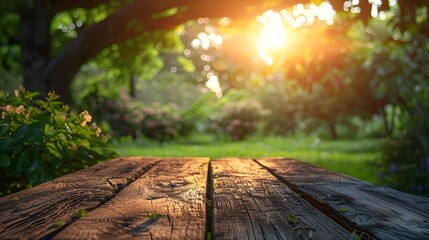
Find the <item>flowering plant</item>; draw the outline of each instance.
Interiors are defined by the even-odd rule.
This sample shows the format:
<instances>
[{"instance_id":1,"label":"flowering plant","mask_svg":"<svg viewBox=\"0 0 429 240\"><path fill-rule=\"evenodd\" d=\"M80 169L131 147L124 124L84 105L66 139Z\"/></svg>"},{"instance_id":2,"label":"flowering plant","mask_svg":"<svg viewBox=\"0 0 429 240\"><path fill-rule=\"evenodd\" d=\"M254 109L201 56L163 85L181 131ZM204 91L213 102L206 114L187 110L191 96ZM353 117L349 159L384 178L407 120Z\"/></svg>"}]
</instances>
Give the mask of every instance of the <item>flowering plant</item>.
<instances>
[{"instance_id":1,"label":"flowering plant","mask_svg":"<svg viewBox=\"0 0 429 240\"><path fill-rule=\"evenodd\" d=\"M141 127L142 127L142 132L147 138L152 139L159 141L166 141L170 140L175 136L177 136L180 128L180 118L178 114L178 109L177 105L161 105L156 103L151 106L142 108L143 112L143 119Z\"/></svg>"},{"instance_id":2,"label":"flowering plant","mask_svg":"<svg viewBox=\"0 0 429 240\"><path fill-rule=\"evenodd\" d=\"M54 93L50 93L45 100L36 99L37 93L28 92L21 87L11 96L0 91L0 188L0 195L6 194L23 189L27 186L41 183L48 180L85 167L94 164L99 160L107 159L117 155L107 147L110 137L104 134L97 124L92 122L92 117L86 110L79 114L71 111L69 107L62 104Z\"/></svg>"},{"instance_id":3,"label":"flowering plant","mask_svg":"<svg viewBox=\"0 0 429 240\"><path fill-rule=\"evenodd\" d=\"M149 105L132 98L125 92L121 92L119 100L113 100L103 97L99 97L93 94L87 98L88 102L96 102L98 104L91 104L92 111L98 113L94 115L95 118L107 122L110 127L112 135L115 137L131 136L138 138L142 135L149 139L160 141L167 141L178 135L179 129L183 126L181 126L178 108L177 105L171 104L167 105L163 105L156 103ZM98 99L94 101L94 96Z\"/></svg>"},{"instance_id":4,"label":"flowering plant","mask_svg":"<svg viewBox=\"0 0 429 240\"><path fill-rule=\"evenodd\" d=\"M218 131L225 132L235 141L243 140L247 136L255 132L256 130L257 122L264 116L270 113L266 110L264 110L259 102L255 100L243 100L236 102L229 102L224 105L220 113L215 121L212 125L213 128Z\"/></svg>"}]
</instances>

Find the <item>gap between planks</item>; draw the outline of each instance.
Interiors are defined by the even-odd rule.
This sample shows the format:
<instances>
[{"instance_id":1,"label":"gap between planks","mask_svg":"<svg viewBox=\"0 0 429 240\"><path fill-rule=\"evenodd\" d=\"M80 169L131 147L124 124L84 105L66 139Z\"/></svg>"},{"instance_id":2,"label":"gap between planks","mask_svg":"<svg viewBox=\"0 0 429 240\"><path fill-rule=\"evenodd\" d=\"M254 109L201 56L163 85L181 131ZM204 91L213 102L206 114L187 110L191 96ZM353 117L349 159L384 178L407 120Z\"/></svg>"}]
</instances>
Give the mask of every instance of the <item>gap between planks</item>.
<instances>
[{"instance_id":1,"label":"gap between planks","mask_svg":"<svg viewBox=\"0 0 429 240\"><path fill-rule=\"evenodd\" d=\"M125 239L203 239L206 232L206 193L208 166L209 158L165 158L118 194L108 202L90 212L84 218L80 218L53 238L56 239L116 239L120 238Z\"/></svg>"},{"instance_id":2,"label":"gap between planks","mask_svg":"<svg viewBox=\"0 0 429 240\"><path fill-rule=\"evenodd\" d=\"M206 240L210 240L214 239L214 195L213 197L214 189L212 163L212 159L210 159L208 165L207 183L206 186L206 221L205 238Z\"/></svg>"},{"instance_id":3,"label":"gap between planks","mask_svg":"<svg viewBox=\"0 0 429 240\"><path fill-rule=\"evenodd\" d=\"M164 159L160 158L159 159L154 161L154 163L147 166L142 172L138 174L129 179L131 180L124 183L114 183L117 181L110 179L106 179L106 182L111 186L114 191L113 195L107 198L98 205L96 207L85 209L88 212L92 211L102 206L111 200L115 197L123 190L128 186L130 185L147 172L159 163L163 161L163 160ZM44 240L53 239L57 235L63 231L69 226L79 219L79 218L74 217L72 220L61 226L57 229L51 233L50 233L42 238L40 239ZM150 159L152 158L148 158L148 160Z\"/></svg>"},{"instance_id":4,"label":"gap between planks","mask_svg":"<svg viewBox=\"0 0 429 240\"><path fill-rule=\"evenodd\" d=\"M372 239L371 235L366 231L348 221L344 218L337 214L333 209L328 206L323 204L312 196L303 191L296 186L280 176L272 169L264 165L256 159L251 159L265 169L272 175L277 179L282 182L303 199L329 218L333 220L350 232L360 236L360 239Z\"/></svg>"},{"instance_id":5,"label":"gap between planks","mask_svg":"<svg viewBox=\"0 0 429 240\"><path fill-rule=\"evenodd\" d=\"M256 160L279 179L280 179L290 186L295 191L300 193L302 197L326 214L341 224L349 225L350 229L356 228L355 235L362 239L366 238L387 239L429 239L429 200L425 198L409 194L392 189L371 184L352 177L332 172L321 168L315 167L307 163L293 159L281 158L261 158Z\"/></svg>"},{"instance_id":6,"label":"gap between planks","mask_svg":"<svg viewBox=\"0 0 429 240\"><path fill-rule=\"evenodd\" d=\"M215 230L215 215L214 210L215 206L214 191L214 181L213 168L212 163L221 160L219 159L215 159L213 160L209 160L207 170L206 187L205 191L206 195L205 204L205 220L204 239L210 239L221 238ZM245 159L246 161L255 162L257 165L262 167L267 173L267 174L271 175L276 179L285 184L294 192L299 195L302 195L302 192L290 186L291 185L271 172L270 169L264 166L255 159ZM76 221L72 221L66 225L46 237L46 239L57 238L55 237L63 238L71 235L67 233L71 230L66 228ZM133 184L137 180L133 180L121 189L113 196L105 202L96 207L99 211L111 203L107 201L109 201L117 197L120 192ZM145 230L160 219L157 217L147 221L148 226L139 226L144 228ZM158 165L166 159L162 159L157 162L149 169L143 173L138 177L142 177L146 174L150 173L152 168ZM230 158L231 161L240 161L244 160L240 158ZM330 219L332 218L326 212L322 210L323 213ZM315 205L304 197L305 202L310 202L311 205ZM150 237L157 237L150 234ZM317 209L321 210L317 205ZM63 232L64 228L67 230ZM110 181L108 183L112 185ZM90 210L95 210L95 208Z\"/></svg>"},{"instance_id":7,"label":"gap between planks","mask_svg":"<svg viewBox=\"0 0 429 240\"><path fill-rule=\"evenodd\" d=\"M60 229L64 229L72 222L76 220L75 214L79 211L89 211L97 208L105 203L114 196L137 177L141 175L159 161L162 158L146 157L120 157L103 162L86 169L80 170L52 180L34 187L0 198L0 239L39 239L48 238Z\"/></svg>"},{"instance_id":8,"label":"gap between planks","mask_svg":"<svg viewBox=\"0 0 429 240\"><path fill-rule=\"evenodd\" d=\"M343 228L311 205L264 168L251 159L229 158L225 158L212 161L212 166L214 182L214 237L221 239L300 239L305 238L328 239L347 239L351 237L350 232Z\"/></svg>"}]
</instances>

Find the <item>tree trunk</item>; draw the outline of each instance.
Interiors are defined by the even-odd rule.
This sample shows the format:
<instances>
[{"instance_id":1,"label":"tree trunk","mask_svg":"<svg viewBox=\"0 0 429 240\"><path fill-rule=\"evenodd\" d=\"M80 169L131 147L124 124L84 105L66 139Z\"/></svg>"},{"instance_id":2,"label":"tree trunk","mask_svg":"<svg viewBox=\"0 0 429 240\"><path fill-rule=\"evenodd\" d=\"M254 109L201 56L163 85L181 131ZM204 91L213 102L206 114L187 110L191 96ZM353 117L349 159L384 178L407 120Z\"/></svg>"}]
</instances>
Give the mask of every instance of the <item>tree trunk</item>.
<instances>
[{"instance_id":1,"label":"tree trunk","mask_svg":"<svg viewBox=\"0 0 429 240\"><path fill-rule=\"evenodd\" d=\"M136 82L138 79L138 77L134 74L133 73L130 77L129 86L130 90L129 88L129 93L132 98L136 98Z\"/></svg>"},{"instance_id":2,"label":"tree trunk","mask_svg":"<svg viewBox=\"0 0 429 240\"><path fill-rule=\"evenodd\" d=\"M335 140L337 139L337 136L336 125L335 121L328 121L328 124L332 139Z\"/></svg>"},{"instance_id":3,"label":"tree trunk","mask_svg":"<svg viewBox=\"0 0 429 240\"><path fill-rule=\"evenodd\" d=\"M31 91L36 91L41 93L43 98L50 89L49 80L38 76L42 76L50 60L49 51L50 53L50 26L52 18L48 12L43 0L35 0L27 4L23 4L20 9L20 15L21 19L20 24L20 34L21 58L23 69L24 87Z\"/></svg>"},{"instance_id":4,"label":"tree trunk","mask_svg":"<svg viewBox=\"0 0 429 240\"><path fill-rule=\"evenodd\" d=\"M259 6L263 1L258 0L240 1L234 2L223 0L216 2L222 5L228 5L228 8L213 8L212 2L208 1L170 0L163 1L151 0L136 0L125 3L105 19L86 28L76 38L65 45L57 56L50 56L50 27L53 17L60 12L79 7L92 8L105 1L99 0L88 1L84 0L68 1L46 0L35 0L31 1L22 1L21 11L20 38L24 81L24 85L28 90L41 92L44 97L48 92L54 90L64 103L68 103L72 101L70 87L74 77L84 63L103 49L114 43L118 43L135 37L146 31L172 29L180 24L189 20L201 17L220 17L225 16L236 17L253 16L259 11L245 13L238 11L248 6ZM174 7L186 9L178 15L153 18L153 14L159 13ZM130 24L142 27L137 29L129 28Z\"/></svg>"},{"instance_id":5,"label":"tree trunk","mask_svg":"<svg viewBox=\"0 0 429 240\"><path fill-rule=\"evenodd\" d=\"M395 126L396 108L393 106L392 114L391 114L389 119L389 114L386 110L386 106L381 109L383 117L383 121L385 133L386 136L389 137L393 135L394 128Z\"/></svg>"}]
</instances>

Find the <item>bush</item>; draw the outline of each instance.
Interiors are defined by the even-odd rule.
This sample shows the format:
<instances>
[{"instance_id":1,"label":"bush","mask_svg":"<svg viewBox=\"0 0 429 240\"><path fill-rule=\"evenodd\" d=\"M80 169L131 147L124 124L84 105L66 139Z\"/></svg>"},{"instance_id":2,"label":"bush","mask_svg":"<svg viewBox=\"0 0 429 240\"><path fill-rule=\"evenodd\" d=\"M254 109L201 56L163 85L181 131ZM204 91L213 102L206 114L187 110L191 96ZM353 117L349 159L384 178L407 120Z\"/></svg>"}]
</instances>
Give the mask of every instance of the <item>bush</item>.
<instances>
[{"instance_id":1,"label":"bush","mask_svg":"<svg viewBox=\"0 0 429 240\"><path fill-rule=\"evenodd\" d=\"M106 123L109 127L109 132L113 137L118 138L128 136L138 137L140 130L140 126L143 119L143 113L141 108L139 108L133 99L125 92L121 92L118 100L113 100L101 95L95 90L84 97L82 105L83 109L89 109L93 115L94 119L98 122Z\"/></svg>"},{"instance_id":2,"label":"bush","mask_svg":"<svg viewBox=\"0 0 429 240\"><path fill-rule=\"evenodd\" d=\"M269 110L271 114L266 117L265 119L267 127L264 131L269 134L280 135L286 135L294 132L298 125L297 120L297 113L303 108L302 104L302 100L295 96L291 93L286 91L283 85L278 83L275 85L268 85L259 93L259 97L262 104L264 108Z\"/></svg>"},{"instance_id":3,"label":"bush","mask_svg":"<svg viewBox=\"0 0 429 240\"><path fill-rule=\"evenodd\" d=\"M424 156L425 155L421 148L417 139L411 136L405 136L400 138L395 138L389 139L383 148L383 165L385 170L381 175L381 181L390 187L415 194L429 196L429 158Z\"/></svg>"},{"instance_id":4,"label":"bush","mask_svg":"<svg viewBox=\"0 0 429 240\"><path fill-rule=\"evenodd\" d=\"M219 115L213 124L213 128L217 131L227 133L233 140L238 141L243 140L247 136L254 133L256 130L257 123L261 118L263 116L269 113L265 110L264 110L259 102L255 100L244 100L236 102L229 102L224 105Z\"/></svg>"},{"instance_id":5,"label":"bush","mask_svg":"<svg viewBox=\"0 0 429 240\"><path fill-rule=\"evenodd\" d=\"M108 124L112 135L117 138L131 136L135 138L139 138L143 135L149 139L160 141L167 141L172 139L179 134L179 130L185 124L181 123L177 105L173 104L165 104L155 103L149 106L140 101L134 99L125 92L121 92L120 96L118 100L112 100L94 93L89 95L84 98L84 106L88 106L95 113L95 118Z\"/></svg>"},{"instance_id":6,"label":"bush","mask_svg":"<svg viewBox=\"0 0 429 240\"><path fill-rule=\"evenodd\" d=\"M211 122L210 118L212 114L219 111L215 103L217 97L212 93L207 93L202 95L197 99L194 102L189 108L185 109L180 112L180 125L179 134L181 137L185 137L189 136L192 132L196 131L200 133L207 131L210 127Z\"/></svg>"},{"instance_id":7,"label":"bush","mask_svg":"<svg viewBox=\"0 0 429 240\"><path fill-rule=\"evenodd\" d=\"M35 99L38 94L25 91L22 87L15 91L14 96L9 96L0 92L0 109L1 113L0 130L0 184L1 190L0 195L8 194L68 173L94 164L98 161L110 158L117 155L114 151L110 150L108 144L110 137L103 134L101 129L92 121L92 117L86 110L79 114L70 110L68 106L64 106L53 93L49 94L45 100Z\"/></svg>"},{"instance_id":8,"label":"bush","mask_svg":"<svg viewBox=\"0 0 429 240\"><path fill-rule=\"evenodd\" d=\"M162 105L156 103L149 107L142 107L143 120L141 124L141 130L145 137L162 142L170 140L177 136L179 132L180 126L180 118L178 114L178 108L175 104L166 105Z\"/></svg>"}]
</instances>

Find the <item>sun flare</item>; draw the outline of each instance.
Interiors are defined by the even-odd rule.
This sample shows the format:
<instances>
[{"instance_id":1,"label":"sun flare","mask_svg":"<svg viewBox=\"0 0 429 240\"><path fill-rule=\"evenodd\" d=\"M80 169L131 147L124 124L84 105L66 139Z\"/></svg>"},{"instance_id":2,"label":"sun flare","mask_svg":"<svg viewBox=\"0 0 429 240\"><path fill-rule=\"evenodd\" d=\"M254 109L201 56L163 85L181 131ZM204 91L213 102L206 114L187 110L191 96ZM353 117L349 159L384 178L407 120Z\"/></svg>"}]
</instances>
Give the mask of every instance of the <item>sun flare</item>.
<instances>
[{"instance_id":1,"label":"sun flare","mask_svg":"<svg viewBox=\"0 0 429 240\"><path fill-rule=\"evenodd\" d=\"M288 10L284 9L279 12L277 12L270 10L267 11L257 18L258 22L262 25L256 42L257 50L259 58L269 65L273 65L277 55L278 57L287 46L291 48L296 41L294 30L303 26L311 25L315 22L316 18L328 25L332 25L333 24L336 13L331 4L327 1L323 1L320 5L315 5L314 3L306 5L300 4L295 5L293 8Z\"/></svg>"},{"instance_id":2,"label":"sun flare","mask_svg":"<svg viewBox=\"0 0 429 240\"><path fill-rule=\"evenodd\" d=\"M279 49L285 46L286 40L286 32L281 15L278 13L272 11L268 11L263 14L263 16L257 19L263 24L257 44L259 48L263 48L268 50L275 49Z\"/></svg>"},{"instance_id":3,"label":"sun flare","mask_svg":"<svg viewBox=\"0 0 429 240\"><path fill-rule=\"evenodd\" d=\"M273 51L277 51L285 47L287 40L286 28L285 27L281 15L278 13L270 10L266 12L258 18L258 21L262 23L262 26L257 43L258 54L261 59L269 65L273 65L273 60L271 56Z\"/></svg>"}]
</instances>

